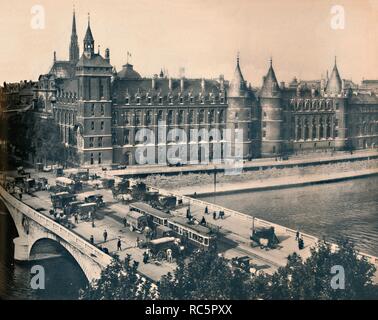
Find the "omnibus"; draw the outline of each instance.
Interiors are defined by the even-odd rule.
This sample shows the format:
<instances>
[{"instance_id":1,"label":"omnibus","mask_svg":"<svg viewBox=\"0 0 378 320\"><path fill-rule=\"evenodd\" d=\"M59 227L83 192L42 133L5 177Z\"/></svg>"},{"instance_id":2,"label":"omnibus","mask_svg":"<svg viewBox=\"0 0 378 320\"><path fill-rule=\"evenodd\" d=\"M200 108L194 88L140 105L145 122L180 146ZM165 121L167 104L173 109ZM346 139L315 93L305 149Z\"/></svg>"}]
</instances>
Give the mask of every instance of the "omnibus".
<instances>
[{"instance_id":1,"label":"omnibus","mask_svg":"<svg viewBox=\"0 0 378 320\"><path fill-rule=\"evenodd\" d=\"M74 193L82 190L82 184L79 182L75 182L74 180L64 177L57 177L55 181L57 186L62 187L66 189L70 192Z\"/></svg>"},{"instance_id":2,"label":"omnibus","mask_svg":"<svg viewBox=\"0 0 378 320\"><path fill-rule=\"evenodd\" d=\"M168 227L177 235L184 241L189 240L187 241L197 247L200 247L206 250L210 248L214 245L216 240L216 236L212 230L202 225L193 224L188 222L186 218L180 217L171 217L168 222Z\"/></svg>"},{"instance_id":3,"label":"omnibus","mask_svg":"<svg viewBox=\"0 0 378 320\"><path fill-rule=\"evenodd\" d=\"M152 223L156 225L167 226L168 224L168 220L170 217L170 215L154 208L147 204L142 202L135 202L137 203L133 203L129 204L130 209L131 211L135 211L143 214L147 216Z\"/></svg>"}]
</instances>

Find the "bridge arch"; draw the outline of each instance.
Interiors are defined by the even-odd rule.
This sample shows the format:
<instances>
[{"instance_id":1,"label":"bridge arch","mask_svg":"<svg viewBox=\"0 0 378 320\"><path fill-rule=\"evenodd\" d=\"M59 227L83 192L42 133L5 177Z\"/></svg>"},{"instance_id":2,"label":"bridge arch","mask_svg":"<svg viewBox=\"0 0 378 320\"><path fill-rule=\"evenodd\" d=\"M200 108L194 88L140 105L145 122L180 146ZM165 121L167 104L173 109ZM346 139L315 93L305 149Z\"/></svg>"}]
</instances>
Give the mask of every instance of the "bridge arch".
<instances>
[{"instance_id":1,"label":"bridge arch","mask_svg":"<svg viewBox=\"0 0 378 320\"><path fill-rule=\"evenodd\" d=\"M75 233L54 221L50 218L28 206L10 194L0 185L0 198L7 208L16 226L18 233L18 238L14 239L15 249L14 256L17 261L31 261L30 254L34 244L39 240L47 238L57 242L66 249L79 265L89 282L99 278L103 269L112 262L112 257L106 254Z\"/></svg>"},{"instance_id":2,"label":"bridge arch","mask_svg":"<svg viewBox=\"0 0 378 320\"><path fill-rule=\"evenodd\" d=\"M34 242L30 247L30 260L40 261L43 266L48 265L49 269L46 268L46 272L48 281L52 281L58 277L60 277L56 280L62 282L62 285L66 287L66 280L68 283L73 281L78 282L73 285L79 289L88 283L89 279L82 267L71 253L59 242L51 238L44 238L42 237ZM56 259L55 262L46 263L46 259ZM63 270L63 268L73 266L68 270ZM64 263L64 267L61 264Z\"/></svg>"}]
</instances>

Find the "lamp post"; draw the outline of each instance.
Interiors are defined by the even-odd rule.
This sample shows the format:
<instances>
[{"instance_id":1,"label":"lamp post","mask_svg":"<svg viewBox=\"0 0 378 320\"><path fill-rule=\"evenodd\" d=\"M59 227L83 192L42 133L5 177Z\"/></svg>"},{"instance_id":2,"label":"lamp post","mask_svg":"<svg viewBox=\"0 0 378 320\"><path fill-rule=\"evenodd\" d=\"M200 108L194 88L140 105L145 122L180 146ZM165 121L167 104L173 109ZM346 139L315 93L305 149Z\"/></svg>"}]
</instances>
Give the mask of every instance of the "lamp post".
<instances>
[{"instance_id":1,"label":"lamp post","mask_svg":"<svg viewBox=\"0 0 378 320\"><path fill-rule=\"evenodd\" d=\"M216 169L217 169L215 165L214 167L214 186L213 197L213 201L215 205L216 203L216 182L217 184L216 175Z\"/></svg>"}]
</instances>

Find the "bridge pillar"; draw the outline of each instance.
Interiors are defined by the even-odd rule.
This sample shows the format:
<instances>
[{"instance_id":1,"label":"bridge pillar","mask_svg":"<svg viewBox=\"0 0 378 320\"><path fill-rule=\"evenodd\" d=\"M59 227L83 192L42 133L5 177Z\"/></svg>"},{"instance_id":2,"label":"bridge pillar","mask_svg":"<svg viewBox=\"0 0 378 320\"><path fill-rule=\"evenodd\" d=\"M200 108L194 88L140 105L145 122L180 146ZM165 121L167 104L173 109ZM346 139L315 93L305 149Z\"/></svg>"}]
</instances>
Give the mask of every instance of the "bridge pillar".
<instances>
[{"instance_id":1,"label":"bridge pillar","mask_svg":"<svg viewBox=\"0 0 378 320\"><path fill-rule=\"evenodd\" d=\"M29 247L29 243L26 237L18 237L13 240L14 244L14 259L17 261L29 261L29 251L30 253Z\"/></svg>"}]
</instances>

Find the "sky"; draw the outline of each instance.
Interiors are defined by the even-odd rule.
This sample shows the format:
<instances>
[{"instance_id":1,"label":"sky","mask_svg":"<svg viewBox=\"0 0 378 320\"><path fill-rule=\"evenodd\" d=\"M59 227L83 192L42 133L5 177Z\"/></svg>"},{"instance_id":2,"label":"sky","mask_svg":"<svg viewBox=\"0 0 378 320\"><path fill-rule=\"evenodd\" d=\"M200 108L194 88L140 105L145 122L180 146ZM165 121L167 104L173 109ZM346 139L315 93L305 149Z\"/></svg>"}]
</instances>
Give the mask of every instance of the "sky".
<instances>
[{"instance_id":1,"label":"sky","mask_svg":"<svg viewBox=\"0 0 378 320\"><path fill-rule=\"evenodd\" d=\"M185 68L185 77L217 78L221 73L229 80L234 72L237 53L240 52L240 61L245 80L258 87L268 69L270 56L272 58L278 81L290 81L295 77L306 80L318 79L328 70L332 69L335 55L342 78L359 82L363 79L378 79L378 0L184 0L61 0L24 0L20 1L0 0L0 83L24 80L37 80L39 75L48 72L53 60L53 52L56 51L58 60L68 60L73 5L75 5L80 51L87 24L88 11L90 13L92 30L95 40L95 46L100 45L100 51L104 53L105 48L110 48L111 62L119 71L126 62L128 50L132 55L130 61L141 75L149 77L160 72L161 67L167 69L171 77L178 76L180 68ZM344 27L340 29L333 28L336 14L332 9L336 4L344 9ZM36 22L40 12L32 12L36 5L42 6L44 13L44 25Z\"/></svg>"}]
</instances>

